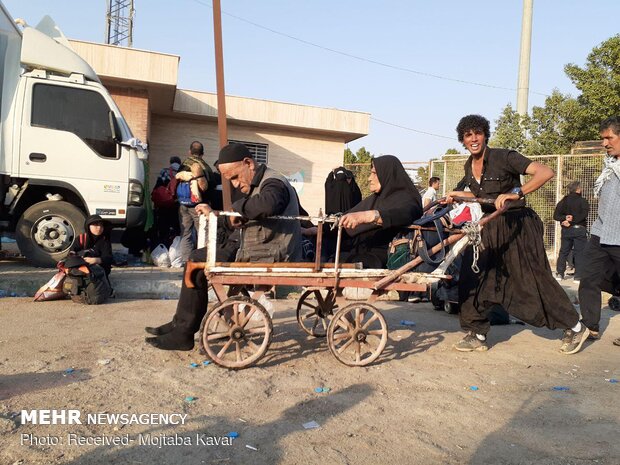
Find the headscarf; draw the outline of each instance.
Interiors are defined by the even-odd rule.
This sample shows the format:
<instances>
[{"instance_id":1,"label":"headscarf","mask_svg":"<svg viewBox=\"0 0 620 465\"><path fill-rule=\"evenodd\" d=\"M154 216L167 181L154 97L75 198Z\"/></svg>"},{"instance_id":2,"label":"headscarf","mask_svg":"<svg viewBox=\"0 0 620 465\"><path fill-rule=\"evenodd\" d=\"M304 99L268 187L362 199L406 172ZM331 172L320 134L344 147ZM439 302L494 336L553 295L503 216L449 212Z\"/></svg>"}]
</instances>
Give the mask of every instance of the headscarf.
<instances>
[{"instance_id":1,"label":"headscarf","mask_svg":"<svg viewBox=\"0 0 620 465\"><path fill-rule=\"evenodd\" d=\"M338 167L329 173L325 182L325 214L332 214L346 212L356 205L361 201L361 192L356 182L352 172L343 167Z\"/></svg>"},{"instance_id":2,"label":"headscarf","mask_svg":"<svg viewBox=\"0 0 620 465\"><path fill-rule=\"evenodd\" d=\"M111 224L107 221L103 219L100 215L90 215L85 221L84 225L84 229L86 233L86 242L83 248L85 249L92 248L97 241L101 238L106 238L104 239L110 240L111 232ZM96 236L91 233L89 227L91 224L101 222L103 225L103 232L100 236Z\"/></svg>"},{"instance_id":3,"label":"headscarf","mask_svg":"<svg viewBox=\"0 0 620 465\"><path fill-rule=\"evenodd\" d=\"M421 196L398 158L392 155L385 155L373 159L372 164L374 167L381 185L381 189L379 193L373 193L348 212L354 212L372 210L387 210L405 207L418 208L421 212ZM376 228L376 225L369 224L365 224L357 227L354 234L358 234Z\"/></svg>"}]
</instances>

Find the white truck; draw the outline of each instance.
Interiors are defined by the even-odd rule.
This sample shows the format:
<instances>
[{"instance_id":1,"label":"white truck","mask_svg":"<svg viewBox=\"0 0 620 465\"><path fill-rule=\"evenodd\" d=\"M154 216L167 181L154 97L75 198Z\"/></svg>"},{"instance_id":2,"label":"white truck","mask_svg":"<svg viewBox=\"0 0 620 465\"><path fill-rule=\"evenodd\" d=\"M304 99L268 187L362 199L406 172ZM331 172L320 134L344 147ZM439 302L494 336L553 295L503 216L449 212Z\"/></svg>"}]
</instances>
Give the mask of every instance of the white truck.
<instances>
[{"instance_id":1,"label":"white truck","mask_svg":"<svg viewBox=\"0 0 620 465\"><path fill-rule=\"evenodd\" d=\"M145 172L143 160L147 159L146 147L134 138L118 107L91 67L71 49L65 38L48 16L36 28L25 26L21 31L0 1L0 228L13 232L21 253L37 266L51 266L66 256L83 227L87 215L98 214L116 226L141 226L146 218L144 187Z\"/></svg>"}]
</instances>

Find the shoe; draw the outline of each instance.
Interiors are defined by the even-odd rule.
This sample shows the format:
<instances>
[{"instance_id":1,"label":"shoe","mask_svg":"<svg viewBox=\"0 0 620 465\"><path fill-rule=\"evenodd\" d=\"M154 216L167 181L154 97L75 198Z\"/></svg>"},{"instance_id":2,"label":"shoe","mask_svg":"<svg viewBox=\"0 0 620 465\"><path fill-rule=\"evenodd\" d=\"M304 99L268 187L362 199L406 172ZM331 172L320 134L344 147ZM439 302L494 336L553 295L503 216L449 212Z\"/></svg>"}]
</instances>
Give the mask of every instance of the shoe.
<instances>
[{"instance_id":1,"label":"shoe","mask_svg":"<svg viewBox=\"0 0 620 465\"><path fill-rule=\"evenodd\" d=\"M160 336L171 332L174 328L174 324L171 320L171 322L165 324L157 327L148 327L148 326L144 328L146 332L155 336Z\"/></svg>"},{"instance_id":2,"label":"shoe","mask_svg":"<svg viewBox=\"0 0 620 465\"><path fill-rule=\"evenodd\" d=\"M580 332L575 332L570 329L565 330L564 336L562 342L563 342L560 351L563 355L564 354L568 355L577 353L582 347L585 341L588 337L590 333L589 329L582 323Z\"/></svg>"},{"instance_id":3,"label":"shoe","mask_svg":"<svg viewBox=\"0 0 620 465\"><path fill-rule=\"evenodd\" d=\"M145 338L145 342L156 348L163 350L171 350L188 351L194 349L194 340L193 335L189 336L178 332L169 332L171 333L156 337L149 337Z\"/></svg>"},{"instance_id":4,"label":"shoe","mask_svg":"<svg viewBox=\"0 0 620 465\"><path fill-rule=\"evenodd\" d=\"M553 273L555 274L553 275L556 280L560 281L564 280L564 275L561 274L556 272L557 273Z\"/></svg>"},{"instance_id":5,"label":"shoe","mask_svg":"<svg viewBox=\"0 0 620 465\"><path fill-rule=\"evenodd\" d=\"M614 340L613 343L614 345L619 346L620 346L620 338L618 338Z\"/></svg>"},{"instance_id":6,"label":"shoe","mask_svg":"<svg viewBox=\"0 0 620 465\"><path fill-rule=\"evenodd\" d=\"M588 340L596 340L600 339L600 336L599 331L589 330Z\"/></svg>"},{"instance_id":7,"label":"shoe","mask_svg":"<svg viewBox=\"0 0 620 465\"><path fill-rule=\"evenodd\" d=\"M454 349L458 351L466 352L475 351L487 351L488 347L486 341L482 341L477 337L475 333L469 331L461 341L454 345Z\"/></svg>"}]
</instances>

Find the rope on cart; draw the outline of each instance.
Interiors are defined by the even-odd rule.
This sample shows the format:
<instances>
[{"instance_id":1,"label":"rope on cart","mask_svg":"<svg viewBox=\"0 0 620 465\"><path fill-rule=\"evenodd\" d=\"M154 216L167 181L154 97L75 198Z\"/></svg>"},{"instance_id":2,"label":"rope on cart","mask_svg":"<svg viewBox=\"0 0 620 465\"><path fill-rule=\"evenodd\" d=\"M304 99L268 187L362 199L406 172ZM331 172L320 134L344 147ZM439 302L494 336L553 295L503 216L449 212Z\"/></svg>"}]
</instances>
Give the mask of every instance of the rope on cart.
<instances>
[{"instance_id":1,"label":"rope on cart","mask_svg":"<svg viewBox=\"0 0 620 465\"><path fill-rule=\"evenodd\" d=\"M469 241L473 248L473 259L472 263L471 268L474 273L478 274L481 271L477 265L479 258L479 252L485 248L482 243L481 232L481 226L476 222L470 222L463 225L462 230L467 236Z\"/></svg>"}]
</instances>

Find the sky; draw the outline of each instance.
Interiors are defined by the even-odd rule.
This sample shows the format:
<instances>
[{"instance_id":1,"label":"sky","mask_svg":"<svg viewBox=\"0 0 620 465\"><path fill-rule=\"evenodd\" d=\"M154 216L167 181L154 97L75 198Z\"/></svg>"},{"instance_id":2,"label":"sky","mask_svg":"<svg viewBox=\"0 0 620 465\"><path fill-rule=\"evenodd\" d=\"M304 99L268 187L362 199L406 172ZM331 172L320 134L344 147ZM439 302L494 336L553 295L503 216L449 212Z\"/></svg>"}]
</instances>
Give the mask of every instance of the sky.
<instances>
[{"instance_id":1,"label":"sky","mask_svg":"<svg viewBox=\"0 0 620 465\"><path fill-rule=\"evenodd\" d=\"M354 151L363 146L375 155L394 154L404 161L424 161L442 154L449 148L461 149L454 130L461 116L473 113L485 115L494 124L504 107L510 102L515 108L523 0L438 1L420 0L397 1L355 0L221 0L226 94L232 95L370 113L370 134L347 145ZM570 62L583 66L593 47L620 32L620 0L534 0L529 106L541 106L554 88L574 96L579 94L562 70ZM135 0L134 47L181 56L178 88L216 92L212 6L209 0ZM46 14L52 16L68 38L104 43L106 0L1 0L12 15L34 25Z\"/></svg>"}]
</instances>

